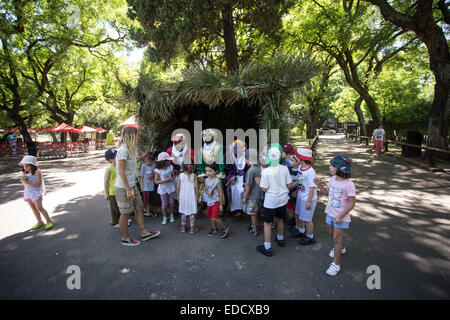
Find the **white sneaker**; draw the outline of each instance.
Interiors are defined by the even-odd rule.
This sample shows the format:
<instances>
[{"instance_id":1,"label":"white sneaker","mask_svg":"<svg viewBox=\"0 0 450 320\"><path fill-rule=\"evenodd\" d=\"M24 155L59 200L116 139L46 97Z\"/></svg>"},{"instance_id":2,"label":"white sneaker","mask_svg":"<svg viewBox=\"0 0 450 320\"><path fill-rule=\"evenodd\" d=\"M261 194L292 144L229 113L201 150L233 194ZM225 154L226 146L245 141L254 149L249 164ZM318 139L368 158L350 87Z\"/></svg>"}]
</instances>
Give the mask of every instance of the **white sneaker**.
<instances>
[{"instance_id":1,"label":"white sneaker","mask_svg":"<svg viewBox=\"0 0 450 320\"><path fill-rule=\"evenodd\" d=\"M163 217L162 224L165 225L167 224L167 217Z\"/></svg>"},{"instance_id":2,"label":"white sneaker","mask_svg":"<svg viewBox=\"0 0 450 320\"><path fill-rule=\"evenodd\" d=\"M330 258L334 258L334 248L330 251L329 256ZM346 252L346 248L344 247L341 251L341 255L345 254Z\"/></svg>"},{"instance_id":3,"label":"white sneaker","mask_svg":"<svg viewBox=\"0 0 450 320\"><path fill-rule=\"evenodd\" d=\"M175 222L174 216L172 213L170 216L170 221L171 223Z\"/></svg>"},{"instance_id":4,"label":"white sneaker","mask_svg":"<svg viewBox=\"0 0 450 320\"><path fill-rule=\"evenodd\" d=\"M338 272L339 272L341 268L333 262L329 265L331 266L327 269L326 274L330 276L336 276Z\"/></svg>"}]
</instances>

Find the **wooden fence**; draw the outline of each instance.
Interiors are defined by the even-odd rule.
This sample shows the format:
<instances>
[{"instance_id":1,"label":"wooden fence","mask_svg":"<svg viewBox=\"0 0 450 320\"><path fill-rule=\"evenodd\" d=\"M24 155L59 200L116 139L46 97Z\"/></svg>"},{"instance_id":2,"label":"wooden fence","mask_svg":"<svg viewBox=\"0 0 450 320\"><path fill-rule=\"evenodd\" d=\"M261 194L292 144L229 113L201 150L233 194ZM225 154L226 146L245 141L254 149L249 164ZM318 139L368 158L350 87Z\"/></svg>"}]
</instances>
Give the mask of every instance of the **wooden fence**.
<instances>
[{"instance_id":1,"label":"wooden fence","mask_svg":"<svg viewBox=\"0 0 450 320\"><path fill-rule=\"evenodd\" d=\"M420 148L418 149L429 151L427 156L428 160L428 166L433 167L437 164L435 163L436 157L436 153L450 154L449 150L440 149L431 147L423 146L416 145L403 142L386 139L384 146L385 150L387 153L389 144L404 146L415 148ZM364 142L368 147L370 139L373 137L369 136L361 136L354 134L347 134L346 132L345 137L351 141L355 139L356 143L359 139L360 144Z\"/></svg>"}]
</instances>

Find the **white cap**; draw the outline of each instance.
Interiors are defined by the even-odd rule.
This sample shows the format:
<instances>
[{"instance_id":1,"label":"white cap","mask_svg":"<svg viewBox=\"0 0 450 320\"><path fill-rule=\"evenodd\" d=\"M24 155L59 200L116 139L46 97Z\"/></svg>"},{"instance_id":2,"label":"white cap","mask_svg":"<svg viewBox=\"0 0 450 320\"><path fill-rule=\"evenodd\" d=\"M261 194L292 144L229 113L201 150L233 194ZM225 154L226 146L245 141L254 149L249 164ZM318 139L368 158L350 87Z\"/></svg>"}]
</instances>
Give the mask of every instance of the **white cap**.
<instances>
[{"instance_id":1,"label":"white cap","mask_svg":"<svg viewBox=\"0 0 450 320\"><path fill-rule=\"evenodd\" d=\"M26 164L30 164L36 166L37 166L37 158L35 156L29 155L25 155L21 161L20 161L19 165Z\"/></svg>"}]
</instances>

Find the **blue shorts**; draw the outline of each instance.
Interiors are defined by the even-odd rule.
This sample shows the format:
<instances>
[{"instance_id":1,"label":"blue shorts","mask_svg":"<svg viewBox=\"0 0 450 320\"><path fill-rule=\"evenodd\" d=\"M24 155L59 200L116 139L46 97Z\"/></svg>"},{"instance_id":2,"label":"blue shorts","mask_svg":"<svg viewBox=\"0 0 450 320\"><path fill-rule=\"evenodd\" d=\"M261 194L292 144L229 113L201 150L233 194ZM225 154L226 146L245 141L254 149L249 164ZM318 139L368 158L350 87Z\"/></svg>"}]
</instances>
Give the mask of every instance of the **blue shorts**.
<instances>
[{"instance_id":1,"label":"blue shorts","mask_svg":"<svg viewBox=\"0 0 450 320\"><path fill-rule=\"evenodd\" d=\"M329 225L335 227L333 228L345 229L349 229L349 222L344 222L343 220L340 224L336 224L334 221L334 218L330 216L327 213L326 218L326 223Z\"/></svg>"}]
</instances>

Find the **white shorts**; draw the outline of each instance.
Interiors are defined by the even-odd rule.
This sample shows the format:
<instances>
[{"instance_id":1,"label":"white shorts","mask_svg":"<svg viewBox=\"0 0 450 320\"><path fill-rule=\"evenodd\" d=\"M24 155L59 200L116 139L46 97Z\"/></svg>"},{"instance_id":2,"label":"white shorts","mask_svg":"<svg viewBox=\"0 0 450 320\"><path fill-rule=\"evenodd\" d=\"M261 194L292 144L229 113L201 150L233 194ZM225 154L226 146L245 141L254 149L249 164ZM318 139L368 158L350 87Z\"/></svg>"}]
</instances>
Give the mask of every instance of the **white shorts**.
<instances>
[{"instance_id":1,"label":"white shorts","mask_svg":"<svg viewBox=\"0 0 450 320\"><path fill-rule=\"evenodd\" d=\"M316 200L312 200L311 205L311 209L309 210L306 209L306 202L308 201L303 200L299 197L297 200L295 212L297 213L300 220L308 222L312 221L317 202L317 198Z\"/></svg>"}]
</instances>

